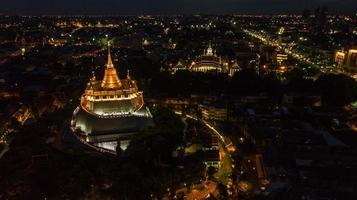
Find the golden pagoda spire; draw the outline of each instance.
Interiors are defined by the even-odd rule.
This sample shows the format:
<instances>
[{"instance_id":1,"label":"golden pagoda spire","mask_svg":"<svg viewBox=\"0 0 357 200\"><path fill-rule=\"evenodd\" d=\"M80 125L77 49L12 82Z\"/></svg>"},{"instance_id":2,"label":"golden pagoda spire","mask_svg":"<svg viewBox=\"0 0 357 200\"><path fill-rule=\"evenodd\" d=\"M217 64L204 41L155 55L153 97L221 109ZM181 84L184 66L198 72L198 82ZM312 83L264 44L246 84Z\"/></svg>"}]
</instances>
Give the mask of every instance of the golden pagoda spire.
<instances>
[{"instance_id":1,"label":"golden pagoda spire","mask_svg":"<svg viewBox=\"0 0 357 200\"><path fill-rule=\"evenodd\" d=\"M105 70L104 77L102 81L101 86L106 89L117 89L121 87L121 82L117 74L117 72L113 64L110 51L110 44L108 41L108 59Z\"/></svg>"},{"instance_id":2,"label":"golden pagoda spire","mask_svg":"<svg viewBox=\"0 0 357 200\"><path fill-rule=\"evenodd\" d=\"M90 80L91 83L96 81L96 79L94 71L92 71L92 78Z\"/></svg>"},{"instance_id":3,"label":"golden pagoda spire","mask_svg":"<svg viewBox=\"0 0 357 200\"><path fill-rule=\"evenodd\" d=\"M130 80L131 80L130 71L131 70L127 70L127 79Z\"/></svg>"},{"instance_id":4,"label":"golden pagoda spire","mask_svg":"<svg viewBox=\"0 0 357 200\"><path fill-rule=\"evenodd\" d=\"M107 66L106 64L107 68L110 67L114 67L111 56L110 47L110 43L109 40L107 45L108 47L108 53Z\"/></svg>"},{"instance_id":5,"label":"golden pagoda spire","mask_svg":"<svg viewBox=\"0 0 357 200\"><path fill-rule=\"evenodd\" d=\"M95 81L96 79L95 73L96 72L92 71L92 76L91 81Z\"/></svg>"},{"instance_id":6,"label":"golden pagoda spire","mask_svg":"<svg viewBox=\"0 0 357 200\"><path fill-rule=\"evenodd\" d=\"M206 55L211 56L213 55L213 50L211 42L211 41L210 39L209 43L206 53Z\"/></svg>"},{"instance_id":7,"label":"golden pagoda spire","mask_svg":"<svg viewBox=\"0 0 357 200\"><path fill-rule=\"evenodd\" d=\"M114 67L112 59L112 55L110 53L110 43L108 40L108 56L107 67Z\"/></svg>"}]
</instances>

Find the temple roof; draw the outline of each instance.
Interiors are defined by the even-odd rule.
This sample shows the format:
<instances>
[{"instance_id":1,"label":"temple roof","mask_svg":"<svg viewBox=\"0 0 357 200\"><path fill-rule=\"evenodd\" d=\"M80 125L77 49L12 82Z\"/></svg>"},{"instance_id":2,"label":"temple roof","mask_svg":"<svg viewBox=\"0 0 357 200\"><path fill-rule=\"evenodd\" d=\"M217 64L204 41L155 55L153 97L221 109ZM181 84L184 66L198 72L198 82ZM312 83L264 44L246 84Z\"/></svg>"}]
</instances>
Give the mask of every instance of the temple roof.
<instances>
[{"instance_id":1,"label":"temple roof","mask_svg":"<svg viewBox=\"0 0 357 200\"><path fill-rule=\"evenodd\" d=\"M88 89L95 91L123 91L133 89L138 90L136 83L137 82L130 79L122 79L124 80L120 80L121 86L120 84L120 88L115 88L108 90L107 89L102 87L102 81L91 81L87 88ZM105 89L107 90L102 90Z\"/></svg>"},{"instance_id":2,"label":"temple roof","mask_svg":"<svg viewBox=\"0 0 357 200\"><path fill-rule=\"evenodd\" d=\"M107 89L118 89L120 88L122 84L117 74L117 72L113 64L110 52L110 45L108 42L108 59L105 70L104 77L101 83L102 88Z\"/></svg>"}]
</instances>

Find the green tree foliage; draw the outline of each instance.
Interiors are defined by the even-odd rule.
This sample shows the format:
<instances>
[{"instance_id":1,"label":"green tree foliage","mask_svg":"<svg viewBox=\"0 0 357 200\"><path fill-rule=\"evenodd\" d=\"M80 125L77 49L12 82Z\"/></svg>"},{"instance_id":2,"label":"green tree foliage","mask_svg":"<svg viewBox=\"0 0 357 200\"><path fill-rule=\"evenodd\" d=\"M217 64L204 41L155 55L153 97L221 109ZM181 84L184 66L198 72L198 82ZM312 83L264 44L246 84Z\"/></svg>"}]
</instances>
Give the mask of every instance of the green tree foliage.
<instances>
[{"instance_id":1,"label":"green tree foliage","mask_svg":"<svg viewBox=\"0 0 357 200\"><path fill-rule=\"evenodd\" d=\"M211 166L210 165L207 169L207 175L209 179L213 179L214 178L214 174L218 171L217 170L215 167Z\"/></svg>"},{"instance_id":2,"label":"green tree foliage","mask_svg":"<svg viewBox=\"0 0 357 200\"><path fill-rule=\"evenodd\" d=\"M226 185L225 185L222 183L218 183L217 188L217 189L219 193L219 198L217 199L224 200L228 199L228 194Z\"/></svg>"},{"instance_id":3,"label":"green tree foliage","mask_svg":"<svg viewBox=\"0 0 357 200\"><path fill-rule=\"evenodd\" d=\"M113 181L113 191L115 191L118 196L128 199L146 199L152 192L156 192L156 195L166 192L166 188L171 187L175 184L179 184L186 179L181 179L189 173L182 174L176 165L176 161L172 158L172 153L180 144L182 140L182 136L184 125L180 117L175 114L170 110L162 107L153 108L152 110L155 126L144 130L133 139L128 149L121 153L121 160L119 157L119 164L113 171L113 177L115 177ZM199 167L192 166L191 170L195 171L194 169Z\"/></svg>"}]
</instances>

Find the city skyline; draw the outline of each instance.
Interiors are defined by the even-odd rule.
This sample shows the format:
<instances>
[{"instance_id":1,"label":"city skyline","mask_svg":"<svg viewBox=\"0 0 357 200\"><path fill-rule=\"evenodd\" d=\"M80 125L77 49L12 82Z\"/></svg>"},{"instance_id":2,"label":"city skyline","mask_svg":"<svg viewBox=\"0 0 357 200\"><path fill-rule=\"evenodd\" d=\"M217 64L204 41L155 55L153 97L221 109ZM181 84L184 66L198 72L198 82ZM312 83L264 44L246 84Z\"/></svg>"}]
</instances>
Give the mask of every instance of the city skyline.
<instances>
[{"instance_id":1,"label":"city skyline","mask_svg":"<svg viewBox=\"0 0 357 200\"><path fill-rule=\"evenodd\" d=\"M169 200L292 200L301 199L318 200L322 199L357 200L357 80L357 27L356 0L167 0L0 0L0 106L0 199L64 199Z\"/></svg>"},{"instance_id":2,"label":"city skyline","mask_svg":"<svg viewBox=\"0 0 357 200\"><path fill-rule=\"evenodd\" d=\"M77 0L73 1L67 0L58 0L54 2L43 0L5 0L1 2L0 13L4 14L33 15L74 15L78 14L85 15L129 15L152 14L174 15L175 14L249 14L300 14L305 9L313 10L317 8L327 6L330 14L355 14L355 9L357 6L357 2L352 0L305 0L299 1L295 0L291 1L285 0L258 0L254 1L242 0L175 0L171 1L157 0L150 1L148 0L132 0L134 1L108 0L101 1L93 0Z\"/></svg>"}]
</instances>

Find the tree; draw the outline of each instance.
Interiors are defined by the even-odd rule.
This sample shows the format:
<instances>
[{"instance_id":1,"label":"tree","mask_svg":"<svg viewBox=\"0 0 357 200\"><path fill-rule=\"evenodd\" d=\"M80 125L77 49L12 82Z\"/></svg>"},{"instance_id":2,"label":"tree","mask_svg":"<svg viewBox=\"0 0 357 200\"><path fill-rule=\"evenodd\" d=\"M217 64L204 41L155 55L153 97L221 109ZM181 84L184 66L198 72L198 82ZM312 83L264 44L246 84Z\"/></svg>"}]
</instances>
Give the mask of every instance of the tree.
<instances>
[{"instance_id":1,"label":"tree","mask_svg":"<svg viewBox=\"0 0 357 200\"><path fill-rule=\"evenodd\" d=\"M197 107L196 114L197 119L202 120L203 116L202 111L202 109L198 108Z\"/></svg>"},{"instance_id":2,"label":"tree","mask_svg":"<svg viewBox=\"0 0 357 200\"><path fill-rule=\"evenodd\" d=\"M229 85L230 92L237 94L256 94L261 92L261 80L258 75L255 71L254 69L247 69L236 72L232 78Z\"/></svg>"},{"instance_id":3,"label":"tree","mask_svg":"<svg viewBox=\"0 0 357 200\"><path fill-rule=\"evenodd\" d=\"M212 179L217 170L216 169L215 167L211 166L210 165L207 169L207 175L209 179Z\"/></svg>"},{"instance_id":4,"label":"tree","mask_svg":"<svg viewBox=\"0 0 357 200\"><path fill-rule=\"evenodd\" d=\"M286 75L285 75L288 80L300 79L304 77L303 76L306 74L300 69L295 67L296 68L294 68L286 73Z\"/></svg>"},{"instance_id":5,"label":"tree","mask_svg":"<svg viewBox=\"0 0 357 200\"><path fill-rule=\"evenodd\" d=\"M228 199L228 195L227 188L224 184L220 182L219 184L218 182L217 189L219 193L219 199L224 200Z\"/></svg>"},{"instance_id":6,"label":"tree","mask_svg":"<svg viewBox=\"0 0 357 200\"><path fill-rule=\"evenodd\" d=\"M332 106L343 106L348 104L355 99L356 99L357 95L357 83L354 79L342 74L323 74L317 79L315 83L318 90L322 97L322 101L326 104Z\"/></svg>"}]
</instances>

